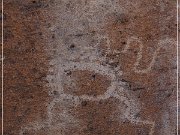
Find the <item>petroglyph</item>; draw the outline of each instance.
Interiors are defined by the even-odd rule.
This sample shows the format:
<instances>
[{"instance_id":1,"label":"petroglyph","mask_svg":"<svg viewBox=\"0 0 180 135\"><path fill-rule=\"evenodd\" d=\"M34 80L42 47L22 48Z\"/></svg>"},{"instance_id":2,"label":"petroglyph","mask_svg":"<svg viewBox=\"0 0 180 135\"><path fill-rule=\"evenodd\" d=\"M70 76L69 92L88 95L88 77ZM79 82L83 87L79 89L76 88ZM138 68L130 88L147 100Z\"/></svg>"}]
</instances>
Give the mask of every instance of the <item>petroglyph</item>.
<instances>
[{"instance_id":1,"label":"petroglyph","mask_svg":"<svg viewBox=\"0 0 180 135\"><path fill-rule=\"evenodd\" d=\"M118 77L122 76L122 71L119 71L119 68L115 68L113 69L108 66L100 65L94 61L99 58L93 57L96 59L91 59L91 63L81 61L79 62L65 62L59 59L54 61L57 62L55 66L56 72L57 72L55 76L49 76L48 79L53 89L51 93L55 90L58 96L53 99L47 106L48 119L43 122L38 122L32 123L22 128L20 135L22 135L27 132L31 132L35 133L44 128L48 128L51 134L59 129L63 130L68 125L78 128L78 124L82 123L69 114L68 113L68 108L64 104L68 104L75 107L81 103L81 101L87 101L85 100L95 101L106 100L111 97L116 98L127 105L126 111L125 111L124 115L130 122L141 125L150 125L151 129L150 130L149 135L153 135L155 123L151 121L134 118L134 115L138 112L140 108L138 104L137 99L133 99L133 97L128 97L129 95L127 91L123 89L124 82L119 81ZM101 74L109 77L111 81L111 85L109 86L104 94L96 96L97 97L86 95L77 96L65 93L62 86L63 81L64 71L68 71L72 71L81 70L81 71L86 70ZM119 52L114 49L114 53L126 53L130 47L130 44L135 41L139 43L139 47L140 49L138 53L137 59L134 65L133 70L138 73L146 73L150 71L153 66L158 55L160 49L164 48L168 48L168 45L172 45L176 42L172 39L168 39L160 40L157 48L153 55L152 61L150 63L147 69L139 70L137 68L142 57L143 45L141 41L138 38L133 37L129 38L125 47L123 51ZM56 104L61 105L64 110L63 112L59 112L53 113L53 109ZM54 123L55 117L62 120L60 122ZM103 35L100 39L104 38L108 39L109 38ZM66 99L70 102L65 103ZM63 135L62 131L59 135ZM110 47L108 52L111 52ZM111 43L107 40L108 44ZM100 59L103 60L105 59ZM57 116L58 113L58 118Z\"/></svg>"},{"instance_id":2,"label":"petroglyph","mask_svg":"<svg viewBox=\"0 0 180 135\"><path fill-rule=\"evenodd\" d=\"M143 55L142 54L144 46L140 39L136 37L130 37L129 39L128 37L127 43L123 50L121 51L116 50L108 51L115 54L126 53L128 52L128 50L133 42L138 42L139 44L138 43L139 50L137 56L135 64L134 62L134 67L132 67L132 70L134 70L134 72L139 73L147 73L151 71L152 67L153 67L157 57L158 57L158 54L160 49L164 49L168 47L166 46L169 46L169 48L173 48L171 47L174 46L176 42L175 40L171 38L167 38L160 40L159 40L157 49L155 51L153 54L152 59L147 68L145 69L139 70L138 67L140 63L140 62L143 58ZM107 50L111 50L109 46L109 43L107 43L109 49Z\"/></svg>"},{"instance_id":3,"label":"petroglyph","mask_svg":"<svg viewBox=\"0 0 180 135\"><path fill-rule=\"evenodd\" d=\"M81 130L81 125L83 125L83 120L77 118L70 113L70 111L80 105L84 101L98 102L108 100L112 98L118 99L118 101L123 103L127 106L124 112L122 117L132 123L138 125L148 125L150 128L149 135L154 135L155 122L148 119L143 119L135 116L142 108L138 99L131 95L125 86L128 82L122 82L121 78L124 72L120 70L121 63L115 67L113 67L107 64L107 55L112 54L126 54L129 50L134 41L138 44L139 49L137 53L137 57L132 69L135 73L146 74L151 71L156 61L158 54L161 49L167 49L169 45L175 44L175 40L168 38L163 39L158 42L158 46L152 56L152 60L151 61L146 69L138 69L140 62L143 58L143 52L144 46L141 39L137 38L136 35L127 38L127 43L123 50L119 51L111 48L111 40L107 33L103 29L106 25L107 21L104 21L108 15L117 12L121 13L125 12L124 8L117 4L118 0L111 1L107 0L91 0L87 1L75 0L73 1L66 0L56 1L56 5L51 12L55 15L55 24L50 27L49 31L55 33L56 39L51 43L57 47L53 50L57 53L50 62L52 66L49 70L52 74L47 76L48 84L51 89L48 94L53 98L51 102L47 104L47 119L43 121L37 121L21 128L20 135L27 133L37 134L41 131L46 134L67 135L67 132L72 132L71 135L79 135L74 129L78 129ZM102 79L106 77L111 84L103 90L101 94L93 95L85 93L81 94L74 94L66 92L64 85L68 85L73 90L78 89L76 79L71 76L71 72L83 72L92 72L101 75ZM105 55L101 56L100 44L103 39L106 43ZM108 62L114 61L111 58ZM117 106L117 111L121 106ZM118 119L113 119L114 121L118 121ZM66 74L70 74L68 78Z\"/></svg>"},{"instance_id":4,"label":"petroglyph","mask_svg":"<svg viewBox=\"0 0 180 135\"><path fill-rule=\"evenodd\" d=\"M24 128L22 128L20 135L24 133L29 131L33 131L33 133L35 133L41 129L44 128L48 128L53 134L54 130L56 130L60 129L63 130L66 126L70 124L70 125L73 124L73 127L78 127L78 123L81 123L78 120L73 118L74 117L68 114L68 110L67 103L69 107L70 106L76 106L82 102L80 101L86 101L88 100L93 101L97 101L106 100L111 97L113 97L119 99L119 100L127 105L126 112L125 110L124 117L127 119L131 122L136 124L143 125L150 125L151 127L151 131L150 129L149 135L153 135L154 129L154 122L149 121L147 120L143 120L135 118L134 115L138 112L140 108L136 99L132 99L132 97L128 97L128 93L124 90L123 86L123 82L119 81L115 72L117 72L110 68L94 63L73 62L62 65L60 65L57 75L56 80L54 80L56 84L55 88L56 89L52 88L57 91L57 95L59 95L60 96L56 97L49 103L47 108L48 118L45 122L39 123L40 122L33 123L28 126ZM65 70L78 70L78 69L82 70L86 70L93 71L100 74L109 76L111 79L111 85L104 94L96 96L97 97L86 95L76 96L68 94L65 93L62 86L62 77L64 73ZM64 112L59 111L55 113L52 111L56 104L58 104L66 111L62 111ZM56 115L56 119L64 119L62 123L62 121L55 123L55 127L53 123L54 123L55 119L54 118ZM58 118L57 116L58 113ZM60 135L62 134L61 132Z\"/></svg>"}]
</instances>

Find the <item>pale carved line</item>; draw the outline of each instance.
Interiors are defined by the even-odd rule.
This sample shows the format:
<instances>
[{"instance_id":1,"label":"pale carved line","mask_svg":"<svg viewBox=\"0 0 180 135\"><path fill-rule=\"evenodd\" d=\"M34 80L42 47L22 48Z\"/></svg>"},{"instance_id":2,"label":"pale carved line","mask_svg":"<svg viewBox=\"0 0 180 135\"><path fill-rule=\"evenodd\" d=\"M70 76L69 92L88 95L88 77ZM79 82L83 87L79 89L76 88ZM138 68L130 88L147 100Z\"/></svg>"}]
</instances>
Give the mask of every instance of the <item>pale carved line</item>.
<instances>
[{"instance_id":1,"label":"pale carved line","mask_svg":"<svg viewBox=\"0 0 180 135\"><path fill-rule=\"evenodd\" d=\"M133 110L133 102L134 100L130 100L124 94L128 94L125 91L122 86L119 87L119 83L122 83L118 81L116 81L117 80L115 76L114 71L111 71L111 69L110 68L107 68L107 71L110 70L109 72L106 72L106 70L103 71L101 71L101 66L95 65L94 63L87 64L87 63L76 63L76 64L72 64L70 67L76 65L81 65L80 67L77 67L77 69L89 69L94 71L96 69L96 71L95 72L103 74L104 72L106 72L106 75L111 76L111 79L114 79L110 81L113 81L113 83L111 85L113 85L113 87L111 87L111 90L108 91L108 90L103 95L100 95L96 97L88 96L88 95L74 96L74 95L65 94L62 88L57 87L58 89L61 89L59 92L60 92L60 96L58 98L55 98L48 104L48 107L47 107L48 119L45 122L39 123L38 122L32 123L29 125L23 128L22 129L20 133L20 135L23 135L24 132L32 130L37 131L43 128L51 128L51 129L56 127L52 127L53 113L52 112L53 107L54 107L55 103L61 102L62 99L69 99L77 105L80 103L80 100L100 101L100 100L104 100L113 97L118 99L123 102L127 105L126 113L124 114L126 118L132 123L141 124L142 125L143 124L151 125L151 129L149 135L153 135L153 132L154 132L154 122L148 121L148 120L138 120L134 118L131 113L131 111ZM95 69L90 69L96 67ZM100 70L99 69L96 69L96 68L100 68ZM62 84L59 84L59 85L62 85ZM92 66L90 66L92 64ZM83 66L83 68L81 66ZM102 68L104 68L103 66ZM69 67L67 66L69 68Z\"/></svg>"},{"instance_id":2,"label":"pale carved line","mask_svg":"<svg viewBox=\"0 0 180 135\"><path fill-rule=\"evenodd\" d=\"M142 55L143 49L144 47L142 43L139 39L140 38L134 37L130 37L129 39L128 37L127 43L123 50L121 51L115 50L112 52L117 53L127 53L129 48L130 48L130 44L133 42L138 42L139 50L137 56L135 64L134 62L134 67L132 69L134 72L139 73L149 73L154 65L157 57L158 57L158 54L161 48L163 48L166 46L162 46L168 43L171 44L175 44L175 40L171 38L167 38L162 40L159 40L157 49L155 51L152 57L152 59L148 67L145 69L140 70L136 68L140 65L140 61L141 61L143 57Z\"/></svg>"}]
</instances>

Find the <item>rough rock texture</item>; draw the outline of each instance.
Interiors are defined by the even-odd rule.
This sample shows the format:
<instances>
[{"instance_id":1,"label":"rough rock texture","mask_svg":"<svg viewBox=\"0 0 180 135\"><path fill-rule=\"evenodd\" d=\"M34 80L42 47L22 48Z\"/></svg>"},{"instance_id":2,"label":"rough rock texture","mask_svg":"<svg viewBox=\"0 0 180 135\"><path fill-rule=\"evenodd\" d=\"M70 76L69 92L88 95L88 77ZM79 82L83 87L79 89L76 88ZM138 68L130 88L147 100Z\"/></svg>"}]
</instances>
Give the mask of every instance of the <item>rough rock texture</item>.
<instances>
[{"instance_id":1,"label":"rough rock texture","mask_svg":"<svg viewBox=\"0 0 180 135\"><path fill-rule=\"evenodd\" d=\"M4 135L172 135L176 134L176 70L176 25L176 1L171 0L87 0L6 0L4 3L4 53L5 57L4 84Z\"/></svg>"}]
</instances>

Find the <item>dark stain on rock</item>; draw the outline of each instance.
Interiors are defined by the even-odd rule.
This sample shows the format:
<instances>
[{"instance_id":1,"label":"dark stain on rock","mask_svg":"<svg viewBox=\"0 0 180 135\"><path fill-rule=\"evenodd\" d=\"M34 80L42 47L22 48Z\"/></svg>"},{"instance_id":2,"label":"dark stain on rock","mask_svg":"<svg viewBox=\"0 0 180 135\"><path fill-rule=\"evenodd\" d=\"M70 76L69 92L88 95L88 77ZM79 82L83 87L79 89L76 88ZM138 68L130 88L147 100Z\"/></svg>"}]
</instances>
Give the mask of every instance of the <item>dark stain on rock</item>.
<instances>
[{"instance_id":1,"label":"dark stain on rock","mask_svg":"<svg viewBox=\"0 0 180 135\"><path fill-rule=\"evenodd\" d=\"M94 73L92 76L93 80L97 79L96 78L96 75Z\"/></svg>"},{"instance_id":2,"label":"dark stain on rock","mask_svg":"<svg viewBox=\"0 0 180 135\"><path fill-rule=\"evenodd\" d=\"M129 22L129 19L127 14L122 14L124 13L120 14L116 14L116 23L118 23L125 24Z\"/></svg>"},{"instance_id":3,"label":"dark stain on rock","mask_svg":"<svg viewBox=\"0 0 180 135\"><path fill-rule=\"evenodd\" d=\"M42 1L38 0L36 1L32 1L32 3L28 3L27 5L23 5L21 9L23 12L27 12L28 11L29 12L30 10L30 12L38 9L47 8L48 6L48 4Z\"/></svg>"},{"instance_id":4,"label":"dark stain on rock","mask_svg":"<svg viewBox=\"0 0 180 135\"><path fill-rule=\"evenodd\" d=\"M76 47L75 46L74 44L71 44L69 48L72 50Z\"/></svg>"},{"instance_id":5,"label":"dark stain on rock","mask_svg":"<svg viewBox=\"0 0 180 135\"><path fill-rule=\"evenodd\" d=\"M82 107L88 106L87 105L88 102L86 101L82 101L81 103Z\"/></svg>"},{"instance_id":6,"label":"dark stain on rock","mask_svg":"<svg viewBox=\"0 0 180 135\"><path fill-rule=\"evenodd\" d=\"M4 37L3 38L5 42L8 40L9 40L14 37L12 30L12 27L5 26L4 29Z\"/></svg>"}]
</instances>

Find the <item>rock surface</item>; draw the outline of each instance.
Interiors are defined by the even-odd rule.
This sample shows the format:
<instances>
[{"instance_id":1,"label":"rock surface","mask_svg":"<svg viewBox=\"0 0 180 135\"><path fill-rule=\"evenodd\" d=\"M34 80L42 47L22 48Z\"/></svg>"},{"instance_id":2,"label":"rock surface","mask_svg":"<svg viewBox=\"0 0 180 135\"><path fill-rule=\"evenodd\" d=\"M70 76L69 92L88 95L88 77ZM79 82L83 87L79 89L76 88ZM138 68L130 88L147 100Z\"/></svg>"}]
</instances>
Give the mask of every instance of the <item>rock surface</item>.
<instances>
[{"instance_id":1,"label":"rock surface","mask_svg":"<svg viewBox=\"0 0 180 135\"><path fill-rule=\"evenodd\" d=\"M177 91L176 76L177 69L176 60L176 1L172 0L109 0L6 0L4 3L4 109L4 135L176 135L176 89Z\"/></svg>"}]
</instances>

